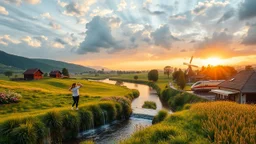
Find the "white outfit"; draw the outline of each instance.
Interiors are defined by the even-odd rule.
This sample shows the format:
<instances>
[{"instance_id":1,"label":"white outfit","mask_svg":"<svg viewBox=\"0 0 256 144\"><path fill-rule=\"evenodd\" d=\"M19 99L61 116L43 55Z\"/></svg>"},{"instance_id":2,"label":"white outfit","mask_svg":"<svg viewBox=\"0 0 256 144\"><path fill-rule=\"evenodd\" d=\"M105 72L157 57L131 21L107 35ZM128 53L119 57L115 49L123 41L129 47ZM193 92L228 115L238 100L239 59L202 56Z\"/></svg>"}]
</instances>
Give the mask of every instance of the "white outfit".
<instances>
[{"instance_id":1,"label":"white outfit","mask_svg":"<svg viewBox=\"0 0 256 144\"><path fill-rule=\"evenodd\" d=\"M79 88L82 86L77 86L71 89L72 93L73 98L74 97L79 96Z\"/></svg>"}]
</instances>

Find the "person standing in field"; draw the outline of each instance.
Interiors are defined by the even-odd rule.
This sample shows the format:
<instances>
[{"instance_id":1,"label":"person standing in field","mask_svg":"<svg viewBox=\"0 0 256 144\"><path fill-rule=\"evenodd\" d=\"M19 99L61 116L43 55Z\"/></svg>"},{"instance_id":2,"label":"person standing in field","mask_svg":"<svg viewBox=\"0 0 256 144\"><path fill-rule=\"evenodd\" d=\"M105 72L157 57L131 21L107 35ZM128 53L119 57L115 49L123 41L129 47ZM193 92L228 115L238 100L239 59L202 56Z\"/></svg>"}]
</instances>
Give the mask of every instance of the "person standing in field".
<instances>
[{"instance_id":1,"label":"person standing in field","mask_svg":"<svg viewBox=\"0 0 256 144\"><path fill-rule=\"evenodd\" d=\"M74 109L74 105L76 105L76 110L78 110L79 95L79 90L83 85L79 83L73 83L69 90L72 91L72 95L73 99L74 103L73 101L72 108L71 107L72 111Z\"/></svg>"}]
</instances>

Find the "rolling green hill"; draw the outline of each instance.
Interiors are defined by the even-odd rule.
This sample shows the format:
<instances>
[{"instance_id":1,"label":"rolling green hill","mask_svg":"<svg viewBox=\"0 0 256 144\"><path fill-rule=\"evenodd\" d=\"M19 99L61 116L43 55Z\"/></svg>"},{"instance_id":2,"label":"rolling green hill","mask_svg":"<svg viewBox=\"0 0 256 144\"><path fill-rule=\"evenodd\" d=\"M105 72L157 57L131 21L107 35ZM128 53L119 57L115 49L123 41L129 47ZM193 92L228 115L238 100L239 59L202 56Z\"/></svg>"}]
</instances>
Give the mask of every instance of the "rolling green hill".
<instances>
[{"instance_id":1,"label":"rolling green hill","mask_svg":"<svg viewBox=\"0 0 256 144\"><path fill-rule=\"evenodd\" d=\"M54 60L44 59L33 59L36 61L42 63L47 64L51 66L58 67L58 69L66 68L70 71L68 72L77 73L88 71L95 71L94 69L87 67L85 67L83 66L70 63L63 62Z\"/></svg>"},{"instance_id":2,"label":"rolling green hill","mask_svg":"<svg viewBox=\"0 0 256 144\"><path fill-rule=\"evenodd\" d=\"M32 59L15 55L9 54L5 52L1 51L0 52L0 66L1 70L0 73L3 73L4 71L11 70L15 72L22 72L27 69L32 68L39 68L44 72L49 72L53 70L60 70L65 67L65 68L69 69L69 72L72 73L78 73L93 70L95 70L87 67L85 67L69 63L62 62L58 61L41 59Z\"/></svg>"}]
</instances>

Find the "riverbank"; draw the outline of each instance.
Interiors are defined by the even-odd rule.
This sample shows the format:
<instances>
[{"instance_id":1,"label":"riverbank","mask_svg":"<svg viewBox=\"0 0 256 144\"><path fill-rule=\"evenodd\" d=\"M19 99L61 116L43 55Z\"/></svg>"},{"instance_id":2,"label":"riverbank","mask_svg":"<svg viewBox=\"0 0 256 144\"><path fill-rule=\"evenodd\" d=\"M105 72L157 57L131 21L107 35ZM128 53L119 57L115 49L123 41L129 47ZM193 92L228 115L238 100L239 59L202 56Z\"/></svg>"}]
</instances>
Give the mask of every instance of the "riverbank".
<instances>
[{"instance_id":1,"label":"riverbank","mask_svg":"<svg viewBox=\"0 0 256 144\"><path fill-rule=\"evenodd\" d=\"M174 113L175 114L170 115L162 122L134 133L131 138L128 139L121 142L121 144L148 143L159 143L163 144L172 143L200 143L204 144L217 143L256 143L256 135L255 131L256 123L256 105L243 105L231 102L207 102L205 103L201 103L193 104L189 109Z\"/></svg>"},{"instance_id":2,"label":"riverbank","mask_svg":"<svg viewBox=\"0 0 256 144\"><path fill-rule=\"evenodd\" d=\"M22 99L18 103L6 104L1 104L0 111L1 115L0 116L0 143L43 143L48 142L57 143L71 139L76 138L78 133L110 123L116 120L128 119L132 113L131 104L131 100L139 96L139 92L135 90L131 90L125 87L117 86L98 82L94 82L82 80L66 79L55 79L47 78L42 80L32 81L16 82L4 80L0 80L0 91L4 91L9 90L22 95ZM80 92L79 111L74 111L70 110L72 102L72 97L68 89L73 82L79 82L83 84L83 88L81 88ZM110 97L114 95L118 95L121 97Z\"/></svg>"},{"instance_id":3,"label":"riverbank","mask_svg":"<svg viewBox=\"0 0 256 144\"><path fill-rule=\"evenodd\" d=\"M68 108L65 108L56 110L52 110L43 114L33 115L26 117L20 118L16 117L5 121L0 124L1 135L0 139L0 143L46 143L60 143L67 140L77 138L79 132L82 132L111 122L115 120L128 119L132 113L130 100L123 97L111 97L105 98L98 102L93 102L81 105L78 111L72 111Z\"/></svg>"},{"instance_id":4,"label":"riverbank","mask_svg":"<svg viewBox=\"0 0 256 144\"><path fill-rule=\"evenodd\" d=\"M123 79L125 78L110 78L110 80L121 81L133 83L135 83L147 85L151 87L155 90L156 90L157 94L164 105L167 105L173 111L178 111L183 109L194 103L200 102L204 102L209 101L203 98L202 98L190 93L188 93L185 91L176 90L169 87L168 82L169 82L168 79L164 79L162 76L162 80L159 82L153 82L145 80Z\"/></svg>"}]
</instances>

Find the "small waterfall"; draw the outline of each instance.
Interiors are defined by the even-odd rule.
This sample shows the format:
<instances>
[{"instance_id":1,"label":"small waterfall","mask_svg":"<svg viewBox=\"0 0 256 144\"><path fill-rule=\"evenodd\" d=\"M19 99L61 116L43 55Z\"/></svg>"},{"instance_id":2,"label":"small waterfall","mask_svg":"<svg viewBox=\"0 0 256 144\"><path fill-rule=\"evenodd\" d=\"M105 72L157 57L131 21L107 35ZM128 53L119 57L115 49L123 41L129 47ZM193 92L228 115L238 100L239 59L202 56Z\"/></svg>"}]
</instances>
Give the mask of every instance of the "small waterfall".
<instances>
[{"instance_id":1,"label":"small waterfall","mask_svg":"<svg viewBox=\"0 0 256 144\"><path fill-rule=\"evenodd\" d=\"M107 122L107 112L104 110L102 110L102 112L103 124L104 126Z\"/></svg>"}]
</instances>

